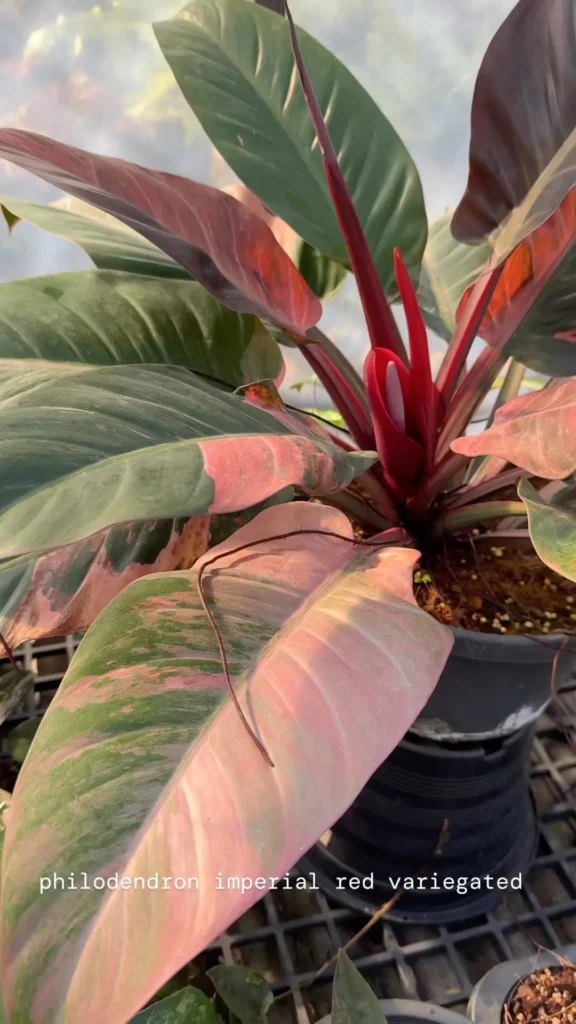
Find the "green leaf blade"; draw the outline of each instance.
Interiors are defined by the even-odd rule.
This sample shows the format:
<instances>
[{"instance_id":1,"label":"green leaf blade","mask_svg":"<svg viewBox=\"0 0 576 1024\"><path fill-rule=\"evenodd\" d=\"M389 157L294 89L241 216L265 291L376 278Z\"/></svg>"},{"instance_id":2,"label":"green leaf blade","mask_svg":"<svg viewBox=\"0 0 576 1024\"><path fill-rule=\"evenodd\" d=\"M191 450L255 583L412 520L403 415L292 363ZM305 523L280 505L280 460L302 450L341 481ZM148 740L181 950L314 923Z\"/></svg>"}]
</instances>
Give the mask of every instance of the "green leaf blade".
<instances>
[{"instance_id":1,"label":"green leaf blade","mask_svg":"<svg viewBox=\"0 0 576 1024\"><path fill-rule=\"evenodd\" d=\"M220 997L234 1016L238 1018L241 1024L265 1024L267 1017L267 1012L273 1002L273 995L268 983L262 975L252 969L239 965L223 965L210 969L207 973L213 982Z\"/></svg>"},{"instance_id":2,"label":"green leaf blade","mask_svg":"<svg viewBox=\"0 0 576 1024\"><path fill-rule=\"evenodd\" d=\"M241 397L215 388L183 368L160 366L108 366L0 360L0 433L4 453L0 465L0 559L70 545L109 527L131 522L232 512L252 507L291 486L300 486L306 493L319 494L340 489L375 462L375 454L343 451L316 425L308 430L287 414L272 415Z\"/></svg>"},{"instance_id":3,"label":"green leaf blade","mask_svg":"<svg viewBox=\"0 0 576 1024\"><path fill-rule=\"evenodd\" d=\"M292 53L285 19L246 0L196 0L171 20L154 25L158 41L186 98L216 148L250 190L318 251L347 265L348 256L325 179L321 158L302 92L295 77ZM428 232L423 197L417 170L402 141L371 98L341 62L303 30L298 30L299 43L349 190L364 229L385 290L390 295L397 293L393 270L393 248L398 245L410 269L417 275Z\"/></svg>"},{"instance_id":4,"label":"green leaf blade","mask_svg":"<svg viewBox=\"0 0 576 1024\"><path fill-rule=\"evenodd\" d=\"M0 202L4 216L11 230L19 221L26 221L40 229L74 243L85 251L98 269L120 271L147 276L191 280L191 275L162 250L112 216L71 197L53 204L42 204L0 194Z\"/></svg>"},{"instance_id":5,"label":"green leaf blade","mask_svg":"<svg viewBox=\"0 0 576 1024\"><path fill-rule=\"evenodd\" d=\"M375 994L342 948L339 952L333 987L331 1024L386 1024L386 1019Z\"/></svg>"},{"instance_id":6,"label":"green leaf blade","mask_svg":"<svg viewBox=\"0 0 576 1024\"><path fill-rule=\"evenodd\" d=\"M120 272L95 270L49 275L0 284L0 315L2 326L0 341L0 359L40 359L96 365L155 364L179 365L221 380L235 387L263 378L280 380L284 372L283 358L278 345L253 315L236 313L220 304L196 282L158 279Z\"/></svg>"},{"instance_id":7,"label":"green leaf blade","mask_svg":"<svg viewBox=\"0 0 576 1024\"><path fill-rule=\"evenodd\" d=\"M213 1006L205 994L198 989L191 987L187 987L151 1005L132 1018L129 1024L218 1024L216 1015Z\"/></svg>"}]
</instances>

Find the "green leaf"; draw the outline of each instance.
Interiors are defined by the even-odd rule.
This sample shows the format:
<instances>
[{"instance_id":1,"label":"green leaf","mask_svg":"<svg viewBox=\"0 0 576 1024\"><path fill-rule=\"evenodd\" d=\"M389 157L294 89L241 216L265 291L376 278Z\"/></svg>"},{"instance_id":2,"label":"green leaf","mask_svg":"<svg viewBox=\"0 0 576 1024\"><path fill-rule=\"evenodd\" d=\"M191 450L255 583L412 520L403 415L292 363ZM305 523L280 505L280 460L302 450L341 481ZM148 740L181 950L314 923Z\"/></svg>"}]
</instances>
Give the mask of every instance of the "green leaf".
<instances>
[{"instance_id":1,"label":"green leaf","mask_svg":"<svg viewBox=\"0 0 576 1024\"><path fill-rule=\"evenodd\" d=\"M21 706L23 700L33 687L35 678L34 673L24 669L12 668L8 671L0 674L0 723L5 721L11 713ZM11 641L3 631L4 640L10 645ZM0 573L3 567L0 562Z\"/></svg>"},{"instance_id":2,"label":"green leaf","mask_svg":"<svg viewBox=\"0 0 576 1024\"><path fill-rule=\"evenodd\" d=\"M374 453L347 452L320 435L318 425L306 427L280 411L274 416L242 397L221 391L182 368L161 366L95 367L77 364L0 360L0 433L3 455L0 465L0 558L51 549L76 542L108 527L136 521L232 512L251 507L293 484L313 495L338 490L375 462Z\"/></svg>"},{"instance_id":3,"label":"green leaf","mask_svg":"<svg viewBox=\"0 0 576 1024\"><path fill-rule=\"evenodd\" d=\"M269 984L261 974L249 968L238 965L222 965L212 968L207 972L221 998L228 1008L242 1024L263 1024L267 1018L267 1012L274 1000Z\"/></svg>"},{"instance_id":4,"label":"green leaf","mask_svg":"<svg viewBox=\"0 0 576 1024\"><path fill-rule=\"evenodd\" d=\"M277 15L245 0L195 0L174 19L154 25L158 41L186 98L215 146L247 187L269 208L318 251L347 265L348 256L327 185L312 123L296 76L286 21ZM301 29L297 35L312 83L385 289L391 295L396 294L392 250L398 245L408 266L417 274L428 233L422 191L416 167L397 133L345 65Z\"/></svg>"},{"instance_id":5,"label":"green leaf","mask_svg":"<svg viewBox=\"0 0 576 1024\"><path fill-rule=\"evenodd\" d=\"M492 253L490 245L471 246L455 241L450 230L451 213L447 212L430 226L427 244L423 259L418 294L419 304L427 325L441 337L449 341L456 328L456 313L461 297L468 286L476 280L482 267Z\"/></svg>"},{"instance_id":6,"label":"green leaf","mask_svg":"<svg viewBox=\"0 0 576 1024\"><path fill-rule=\"evenodd\" d=\"M95 270L51 275L0 284L0 359L38 359L96 364L130 364L135 363L179 365L221 379L235 387L262 378L279 379L284 371L281 350L254 315L236 313L221 305L197 283L137 276L126 273Z\"/></svg>"},{"instance_id":7,"label":"green leaf","mask_svg":"<svg viewBox=\"0 0 576 1024\"><path fill-rule=\"evenodd\" d=\"M12 1021L29 1021L32 1006L41 1021L125 1023L147 998L252 905L344 811L407 730L435 686L452 646L452 634L416 605L411 587L417 552L402 548L357 549L348 517L319 503L298 501L268 509L188 571L152 575L125 588L86 633L40 727L19 779L17 828L8 827L3 870L2 913L5 995ZM275 763L271 769L241 722L224 677L217 641L198 592L198 571L204 563L203 592L222 637L237 701ZM38 884L56 872L112 882L70 890ZM120 879L144 880L125 889ZM158 888L143 882L158 873ZM360 700L357 665L363 665Z\"/></svg>"},{"instance_id":8,"label":"green leaf","mask_svg":"<svg viewBox=\"0 0 576 1024\"><path fill-rule=\"evenodd\" d=\"M132 1018L129 1024L217 1024L217 1018L213 1007L207 996L197 988L187 987L174 994L151 1005Z\"/></svg>"},{"instance_id":9,"label":"green leaf","mask_svg":"<svg viewBox=\"0 0 576 1024\"><path fill-rule=\"evenodd\" d=\"M333 987L332 1002L331 1024L386 1024L386 1019L375 994L342 948L338 954L338 958Z\"/></svg>"},{"instance_id":10,"label":"green leaf","mask_svg":"<svg viewBox=\"0 0 576 1024\"><path fill-rule=\"evenodd\" d=\"M0 194L0 202L6 222L11 229L22 219L43 230L72 242L84 250L98 268L105 270L116 270L140 275L192 280L191 275L162 250L114 217L95 208L80 200L68 197L53 204L42 204Z\"/></svg>"},{"instance_id":11,"label":"green leaf","mask_svg":"<svg viewBox=\"0 0 576 1024\"><path fill-rule=\"evenodd\" d=\"M556 505L545 501L527 479L521 479L518 488L518 493L526 505L531 539L537 553L544 563L561 575L576 582L576 501Z\"/></svg>"},{"instance_id":12,"label":"green leaf","mask_svg":"<svg viewBox=\"0 0 576 1024\"><path fill-rule=\"evenodd\" d=\"M6 751L17 761L22 764L26 758L34 737L39 727L41 719L37 717L23 722L10 731L5 740Z\"/></svg>"},{"instance_id":13,"label":"green leaf","mask_svg":"<svg viewBox=\"0 0 576 1024\"><path fill-rule=\"evenodd\" d=\"M299 240L297 248L294 254L294 261L304 279L314 293L324 302L330 301L340 290L344 284L347 277L347 270L342 264L323 255L303 240Z\"/></svg>"}]
</instances>

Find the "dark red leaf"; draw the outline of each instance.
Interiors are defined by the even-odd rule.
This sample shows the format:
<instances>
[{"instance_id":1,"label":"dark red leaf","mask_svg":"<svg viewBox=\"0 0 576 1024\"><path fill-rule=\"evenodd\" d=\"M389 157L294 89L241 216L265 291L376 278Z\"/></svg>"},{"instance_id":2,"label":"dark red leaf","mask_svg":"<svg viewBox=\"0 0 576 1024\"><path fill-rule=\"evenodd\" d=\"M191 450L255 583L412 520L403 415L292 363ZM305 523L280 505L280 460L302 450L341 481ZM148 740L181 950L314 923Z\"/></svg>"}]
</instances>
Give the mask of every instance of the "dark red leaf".
<instances>
[{"instance_id":1,"label":"dark red leaf","mask_svg":"<svg viewBox=\"0 0 576 1024\"><path fill-rule=\"evenodd\" d=\"M573 0L520 0L500 27L485 53L476 82L472 110L469 180L464 196L456 210L451 224L454 237L461 241L476 243L490 235L538 184L528 218L520 227L520 237L531 230L555 209L575 180L574 139L576 100L576 7Z\"/></svg>"},{"instance_id":2,"label":"dark red leaf","mask_svg":"<svg viewBox=\"0 0 576 1024\"><path fill-rule=\"evenodd\" d=\"M214 188L175 175L153 170L115 158L99 156L33 133L4 128L0 133L0 156L37 175L51 184L115 216L155 244L179 263L222 303L240 312L254 313L294 330L304 332L321 318L321 305L264 222L234 198Z\"/></svg>"}]
</instances>

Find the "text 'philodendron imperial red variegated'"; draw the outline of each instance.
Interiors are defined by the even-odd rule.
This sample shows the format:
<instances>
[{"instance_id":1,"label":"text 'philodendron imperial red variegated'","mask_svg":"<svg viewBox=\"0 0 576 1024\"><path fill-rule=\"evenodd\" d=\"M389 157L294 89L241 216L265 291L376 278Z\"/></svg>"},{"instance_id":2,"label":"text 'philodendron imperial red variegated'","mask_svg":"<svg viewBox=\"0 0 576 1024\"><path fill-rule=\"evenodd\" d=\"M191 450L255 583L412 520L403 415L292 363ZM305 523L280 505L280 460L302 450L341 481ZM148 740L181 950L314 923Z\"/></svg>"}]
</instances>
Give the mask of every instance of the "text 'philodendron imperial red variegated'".
<instances>
[{"instance_id":1,"label":"text 'philodendron imperial red variegated'","mask_svg":"<svg viewBox=\"0 0 576 1024\"><path fill-rule=\"evenodd\" d=\"M161 986L254 902L263 889L218 888L218 876L281 877L343 813L416 719L440 679L454 634L415 598L414 577L468 535L498 536L498 552L520 537L563 584L576 581L576 0L520 0L490 43L478 74L472 108L469 182L457 210L428 225L417 167L389 121L343 64L295 23L283 5L242 0L194 0L176 16L155 26L156 37L177 82L210 140L242 183L222 190L13 128L0 129L0 155L70 196L48 205L0 195L4 220L12 232L22 220L74 242L92 258L93 269L0 283L0 632L9 657L22 641L86 630L74 659L29 748L10 807L2 865L2 993L8 1024L126 1024ZM319 326L321 308L353 273L371 342L362 377ZM284 403L280 396L286 345L297 346L333 402L341 429ZM38 884L56 870L58 875L198 877L199 889L63 888ZM439 370L432 375L428 330L448 342ZM392 309L399 302L406 317L406 345ZM0 715L6 717L15 699L0 687ZM469 431L474 416L489 420L482 432Z\"/></svg>"}]
</instances>

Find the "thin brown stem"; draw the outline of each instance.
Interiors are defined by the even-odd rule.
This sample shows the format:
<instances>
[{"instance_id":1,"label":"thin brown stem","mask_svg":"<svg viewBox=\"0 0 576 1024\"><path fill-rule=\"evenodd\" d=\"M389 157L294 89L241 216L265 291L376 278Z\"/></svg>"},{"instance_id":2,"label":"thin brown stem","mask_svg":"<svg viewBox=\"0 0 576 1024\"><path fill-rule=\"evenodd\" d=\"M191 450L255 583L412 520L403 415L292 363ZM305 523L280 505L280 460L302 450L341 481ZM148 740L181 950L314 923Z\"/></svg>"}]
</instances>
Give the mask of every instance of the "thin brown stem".
<instances>
[{"instance_id":1,"label":"thin brown stem","mask_svg":"<svg viewBox=\"0 0 576 1024\"><path fill-rule=\"evenodd\" d=\"M317 535L331 537L353 545L380 548L396 543L406 535L402 529L393 528L379 535L381 539L363 540L345 537L335 532L315 529L294 530L255 540L226 551L216 554L202 563L197 573L197 587L200 601L213 629L227 686L234 706L245 729L268 765L273 768L275 766L265 747L250 725L238 700L230 674L223 638L214 616L208 605L202 584L204 574L207 568L221 559L264 544L286 539L292 536Z\"/></svg>"},{"instance_id":2,"label":"thin brown stem","mask_svg":"<svg viewBox=\"0 0 576 1024\"><path fill-rule=\"evenodd\" d=\"M346 942L341 948L346 952L354 945L382 918L388 913L404 894L407 886L402 886L394 895L377 910L365 925ZM412 878L417 878L427 871L435 858L439 857L448 836L448 819L444 819L442 826L432 854L418 870ZM311 981L315 981L337 961L338 953L320 967Z\"/></svg>"}]
</instances>

